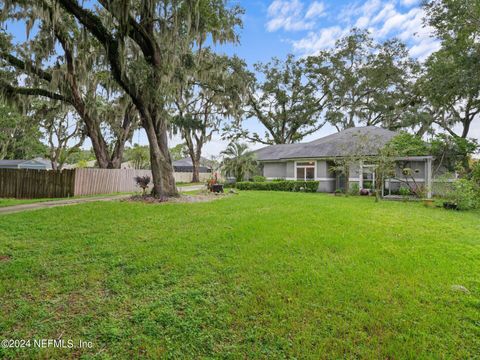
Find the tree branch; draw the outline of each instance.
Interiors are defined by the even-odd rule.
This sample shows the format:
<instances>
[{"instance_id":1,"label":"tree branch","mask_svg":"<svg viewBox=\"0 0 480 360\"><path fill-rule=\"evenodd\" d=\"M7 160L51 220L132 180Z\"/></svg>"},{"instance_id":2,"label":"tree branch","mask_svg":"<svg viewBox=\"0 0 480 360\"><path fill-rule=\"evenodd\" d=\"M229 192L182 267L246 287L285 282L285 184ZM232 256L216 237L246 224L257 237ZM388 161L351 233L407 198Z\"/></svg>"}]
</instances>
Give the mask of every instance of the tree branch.
<instances>
[{"instance_id":1,"label":"tree branch","mask_svg":"<svg viewBox=\"0 0 480 360\"><path fill-rule=\"evenodd\" d=\"M7 61L10 65L20 70L24 70L35 75L44 80L51 82L52 76L50 73L43 70L34 65L31 61L24 61L5 51L0 51L0 57Z\"/></svg>"},{"instance_id":2,"label":"tree branch","mask_svg":"<svg viewBox=\"0 0 480 360\"><path fill-rule=\"evenodd\" d=\"M18 95L35 96L41 96L60 101L72 104L71 99L68 98L62 95L45 89L39 88L33 88L15 87L9 84L4 81L0 81L0 89L5 95L10 96Z\"/></svg>"}]
</instances>

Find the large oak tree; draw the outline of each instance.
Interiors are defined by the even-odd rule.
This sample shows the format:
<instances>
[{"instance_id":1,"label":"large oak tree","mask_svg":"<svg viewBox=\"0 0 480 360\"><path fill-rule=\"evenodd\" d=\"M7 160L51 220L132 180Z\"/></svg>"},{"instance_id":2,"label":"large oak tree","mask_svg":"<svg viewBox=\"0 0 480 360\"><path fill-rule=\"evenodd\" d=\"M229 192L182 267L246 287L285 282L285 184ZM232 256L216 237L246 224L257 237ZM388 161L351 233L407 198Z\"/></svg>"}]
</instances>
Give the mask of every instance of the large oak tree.
<instances>
[{"instance_id":1,"label":"large oak tree","mask_svg":"<svg viewBox=\"0 0 480 360\"><path fill-rule=\"evenodd\" d=\"M267 145L272 144L285 144L298 142L306 136L319 130L324 124L320 117L325 105L326 97L318 81L314 82L306 76L305 65L302 60L295 59L293 55L289 55L284 61L276 58L267 63L258 63L254 66L257 73L257 79L252 74L251 79L249 95L246 101L244 118L258 119L264 130L263 134L248 129L244 126L243 119L239 119L228 128L233 138L242 138Z\"/></svg>"},{"instance_id":2,"label":"large oak tree","mask_svg":"<svg viewBox=\"0 0 480 360\"><path fill-rule=\"evenodd\" d=\"M104 55L103 49L93 37L86 36L76 22L67 15L60 15L53 21L55 10L48 6L36 6L31 3L20 3L19 7L9 7L7 3L2 10L2 18L7 19L19 19L25 22L29 35L25 41L15 45L11 37L5 34L0 35L0 63L2 67L2 73L0 77L0 89L4 96L28 104L39 97L50 99L52 109L60 101L66 106L73 107L84 123L86 134L90 139L99 168L119 168L122 160L125 144L131 137L138 123L136 115L123 92L112 80L101 60ZM28 29L38 23L38 28L34 33Z\"/></svg>"},{"instance_id":3,"label":"large oak tree","mask_svg":"<svg viewBox=\"0 0 480 360\"><path fill-rule=\"evenodd\" d=\"M307 58L307 72L311 78L318 79L318 88L322 88L327 98L325 105L326 110L325 117L328 122L339 130L357 126L380 126L394 130L403 127L405 123L404 119L415 99L414 86L414 80L418 76L419 66L409 55L405 45L395 39L381 43L374 42L371 36L367 31L352 29L348 35L337 41L334 48L311 57Z\"/></svg>"},{"instance_id":4,"label":"large oak tree","mask_svg":"<svg viewBox=\"0 0 480 360\"><path fill-rule=\"evenodd\" d=\"M239 8L227 8L224 0L188 0L182 1L172 0L118 1L98 0L93 10L84 6L75 0L59 0L55 3L61 4L61 11L73 15L82 26L99 41L106 51L106 59L110 67L114 79L131 98L138 111L150 145L150 160L153 178L153 193L157 196L168 196L177 194L173 173L173 169L168 147L168 119L166 107L178 85L173 79L177 68L187 67L191 65L190 50L195 44L210 36L213 41L236 41L234 27L240 24L239 16L241 12Z\"/></svg>"},{"instance_id":5,"label":"large oak tree","mask_svg":"<svg viewBox=\"0 0 480 360\"><path fill-rule=\"evenodd\" d=\"M209 50L201 48L196 52L194 57L195 65L183 74L186 79L180 83L172 110L173 122L173 132L181 134L192 162L193 168L192 182L200 182L199 170L203 147L206 143L210 141L214 133L219 132L227 119L237 116L241 111L245 96L249 75L245 70L245 64L239 58L216 55Z\"/></svg>"},{"instance_id":6,"label":"large oak tree","mask_svg":"<svg viewBox=\"0 0 480 360\"><path fill-rule=\"evenodd\" d=\"M434 28L437 35L441 41L441 49L430 56L426 63L425 75L422 80L423 93L427 101L435 111L434 121L454 137L467 138L474 122L480 122L480 6L478 1L470 0L434 0L425 2L426 17L425 22Z\"/></svg>"}]
</instances>

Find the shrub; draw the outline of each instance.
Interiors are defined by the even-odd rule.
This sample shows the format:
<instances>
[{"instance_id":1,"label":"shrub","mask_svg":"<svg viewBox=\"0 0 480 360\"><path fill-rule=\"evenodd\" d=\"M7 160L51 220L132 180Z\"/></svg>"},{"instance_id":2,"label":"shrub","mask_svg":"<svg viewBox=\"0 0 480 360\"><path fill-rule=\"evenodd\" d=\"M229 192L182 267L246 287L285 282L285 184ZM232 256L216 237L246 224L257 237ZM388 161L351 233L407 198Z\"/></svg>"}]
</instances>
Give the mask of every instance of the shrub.
<instances>
[{"instance_id":1,"label":"shrub","mask_svg":"<svg viewBox=\"0 0 480 360\"><path fill-rule=\"evenodd\" d=\"M359 195L360 191L359 184L355 183L351 184L351 185L349 189L349 194L352 195Z\"/></svg>"},{"instance_id":2,"label":"shrub","mask_svg":"<svg viewBox=\"0 0 480 360\"><path fill-rule=\"evenodd\" d=\"M480 186L480 160L478 160L473 164L472 168L471 177L474 182L479 186Z\"/></svg>"},{"instance_id":3,"label":"shrub","mask_svg":"<svg viewBox=\"0 0 480 360\"><path fill-rule=\"evenodd\" d=\"M452 189L448 192L447 197L450 203L455 204L459 210L468 210L476 208L479 206L479 189L473 181L465 179L459 179L452 184Z\"/></svg>"},{"instance_id":4,"label":"shrub","mask_svg":"<svg viewBox=\"0 0 480 360\"><path fill-rule=\"evenodd\" d=\"M253 176L253 182L264 182L266 181L266 177L258 175L254 175L256 176Z\"/></svg>"},{"instance_id":5,"label":"shrub","mask_svg":"<svg viewBox=\"0 0 480 360\"><path fill-rule=\"evenodd\" d=\"M399 194L404 197L407 197L411 195L411 190L409 188L405 187L401 187L399 190Z\"/></svg>"},{"instance_id":6,"label":"shrub","mask_svg":"<svg viewBox=\"0 0 480 360\"><path fill-rule=\"evenodd\" d=\"M277 191L295 191L316 192L319 185L319 181L298 181L285 180L281 181L261 182L237 182L236 188L240 190L254 190Z\"/></svg>"},{"instance_id":7,"label":"shrub","mask_svg":"<svg viewBox=\"0 0 480 360\"><path fill-rule=\"evenodd\" d=\"M134 179L138 187L142 188L143 194L144 196L150 182L150 177L148 176L135 176Z\"/></svg>"}]
</instances>

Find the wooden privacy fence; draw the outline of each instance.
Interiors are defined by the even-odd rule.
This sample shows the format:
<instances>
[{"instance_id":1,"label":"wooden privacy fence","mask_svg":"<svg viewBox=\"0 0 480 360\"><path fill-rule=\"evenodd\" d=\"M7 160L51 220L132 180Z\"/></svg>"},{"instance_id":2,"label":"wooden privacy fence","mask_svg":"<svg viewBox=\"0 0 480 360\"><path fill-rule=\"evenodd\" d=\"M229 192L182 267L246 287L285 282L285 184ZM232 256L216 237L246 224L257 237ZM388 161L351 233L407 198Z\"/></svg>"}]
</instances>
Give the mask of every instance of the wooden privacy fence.
<instances>
[{"instance_id":1,"label":"wooden privacy fence","mask_svg":"<svg viewBox=\"0 0 480 360\"><path fill-rule=\"evenodd\" d=\"M133 179L137 176L151 176L151 170L119 169L99 169L85 168L83 169L77 169L56 171L52 170L12 169L0 169L0 198L58 198L74 196L115 193L118 192L129 192L140 191ZM192 173L175 173L175 180L178 182L187 182L191 181ZM206 181L212 174L200 173L200 181Z\"/></svg>"},{"instance_id":2,"label":"wooden privacy fence","mask_svg":"<svg viewBox=\"0 0 480 360\"><path fill-rule=\"evenodd\" d=\"M52 171L28 169L0 169L0 197L7 198L57 198L74 196L75 170Z\"/></svg>"},{"instance_id":3,"label":"wooden privacy fence","mask_svg":"<svg viewBox=\"0 0 480 360\"><path fill-rule=\"evenodd\" d=\"M75 178L74 195L77 196L83 195L102 194L121 192L131 192L139 190L134 180L135 176L148 176L152 177L150 170L120 169L99 169L85 168L83 169L75 169Z\"/></svg>"}]
</instances>

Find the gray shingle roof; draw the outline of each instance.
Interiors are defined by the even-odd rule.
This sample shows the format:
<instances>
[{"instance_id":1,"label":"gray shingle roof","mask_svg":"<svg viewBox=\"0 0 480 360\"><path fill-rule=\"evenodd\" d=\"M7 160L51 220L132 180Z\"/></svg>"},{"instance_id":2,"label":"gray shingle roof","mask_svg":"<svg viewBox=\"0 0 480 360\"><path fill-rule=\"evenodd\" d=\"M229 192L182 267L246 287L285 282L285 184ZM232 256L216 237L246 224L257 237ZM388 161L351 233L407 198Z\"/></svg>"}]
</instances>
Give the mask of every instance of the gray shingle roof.
<instances>
[{"instance_id":1,"label":"gray shingle roof","mask_svg":"<svg viewBox=\"0 0 480 360\"><path fill-rule=\"evenodd\" d=\"M290 159L307 158L341 157L353 154L370 155L374 155L391 139L398 133L374 126L350 128L334 134L306 143L275 145L265 147L255 151L258 161L266 161Z\"/></svg>"},{"instance_id":2,"label":"gray shingle roof","mask_svg":"<svg viewBox=\"0 0 480 360\"><path fill-rule=\"evenodd\" d=\"M49 167L51 166L51 162L48 160L41 158L38 157L33 159L27 160L23 159L7 160L0 160L0 166L8 166L12 167L13 166L17 166L22 164L26 164L37 165L37 164L42 165Z\"/></svg>"},{"instance_id":3,"label":"gray shingle roof","mask_svg":"<svg viewBox=\"0 0 480 360\"><path fill-rule=\"evenodd\" d=\"M22 163L26 161L27 160L0 160L0 166L6 166L4 165L10 166L14 166Z\"/></svg>"},{"instance_id":4,"label":"gray shingle roof","mask_svg":"<svg viewBox=\"0 0 480 360\"><path fill-rule=\"evenodd\" d=\"M193 166L191 158L187 157L182 159L174 161L173 162L174 170L178 172L192 172L193 170ZM210 172L211 168L205 164L209 161L201 156L200 163L199 172L203 173Z\"/></svg>"},{"instance_id":5,"label":"gray shingle roof","mask_svg":"<svg viewBox=\"0 0 480 360\"><path fill-rule=\"evenodd\" d=\"M193 166L192 161L190 157L187 157L182 159L174 161L173 160L173 164L174 166L183 167L191 167ZM200 162L201 165L203 165L209 161L206 158L202 157L201 156Z\"/></svg>"}]
</instances>

